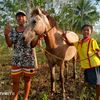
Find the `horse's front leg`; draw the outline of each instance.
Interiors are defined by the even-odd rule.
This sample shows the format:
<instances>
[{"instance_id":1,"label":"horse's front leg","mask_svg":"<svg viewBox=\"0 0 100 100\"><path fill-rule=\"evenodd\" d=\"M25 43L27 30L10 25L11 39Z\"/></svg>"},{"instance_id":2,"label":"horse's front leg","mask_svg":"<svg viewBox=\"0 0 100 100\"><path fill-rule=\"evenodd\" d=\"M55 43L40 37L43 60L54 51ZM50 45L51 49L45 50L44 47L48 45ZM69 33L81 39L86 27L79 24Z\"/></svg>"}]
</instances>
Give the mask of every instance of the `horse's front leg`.
<instances>
[{"instance_id":1,"label":"horse's front leg","mask_svg":"<svg viewBox=\"0 0 100 100\"><path fill-rule=\"evenodd\" d=\"M63 100L65 100L65 89L64 85L65 81L64 76L64 68L65 70L64 62L61 62L60 67L60 79L61 83L62 91Z\"/></svg>"},{"instance_id":2,"label":"horse's front leg","mask_svg":"<svg viewBox=\"0 0 100 100\"><path fill-rule=\"evenodd\" d=\"M52 96L55 91L55 67L51 65L50 67L49 65L50 69L51 79L51 95L52 93Z\"/></svg>"}]
</instances>

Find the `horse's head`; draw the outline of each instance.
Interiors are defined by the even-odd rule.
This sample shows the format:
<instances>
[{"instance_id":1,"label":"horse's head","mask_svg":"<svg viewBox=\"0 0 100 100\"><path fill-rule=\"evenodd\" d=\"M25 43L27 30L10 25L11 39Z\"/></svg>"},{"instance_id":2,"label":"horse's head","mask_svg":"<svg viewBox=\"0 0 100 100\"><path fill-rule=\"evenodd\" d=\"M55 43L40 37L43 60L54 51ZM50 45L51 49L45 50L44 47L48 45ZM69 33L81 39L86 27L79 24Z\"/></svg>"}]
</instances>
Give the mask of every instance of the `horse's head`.
<instances>
[{"instance_id":1,"label":"horse's head","mask_svg":"<svg viewBox=\"0 0 100 100\"><path fill-rule=\"evenodd\" d=\"M31 17L25 31L24 32L23 36L26 43L30 43L33 38L34 38L34 34L36 33L36 34L40 35L50 29L51 26L50 25L49 21L47 17L47 13L45 11L45 13L41 10L38 8L34 10L33 11Z\"/></svg>"}]
</instances>

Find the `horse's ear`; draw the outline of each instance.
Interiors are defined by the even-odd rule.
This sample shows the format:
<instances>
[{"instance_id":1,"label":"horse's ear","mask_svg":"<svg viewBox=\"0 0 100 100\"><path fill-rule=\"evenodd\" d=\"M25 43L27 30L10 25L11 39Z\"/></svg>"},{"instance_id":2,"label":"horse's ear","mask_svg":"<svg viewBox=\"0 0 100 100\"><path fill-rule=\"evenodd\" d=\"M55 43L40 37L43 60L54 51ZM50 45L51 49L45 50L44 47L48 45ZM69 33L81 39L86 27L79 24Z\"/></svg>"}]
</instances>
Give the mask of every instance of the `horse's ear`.
<instances>
[{"instance_id":1,"label":"horse's ear","mask_svg":"<svg viewBox=\"0 0 100 100\"><path fill-rule=\"evenodd\" d=\"M38 10L38 12L42 19L45 21L46 25L50 24L49 23L48 19L44 13L41 12L43 11L39 8L37 8Z\"/></svg>"},{"instance_id":2,"label":"horse's ear","mask_svg":"<svg viewBox=\"0 0 100 100\"><path fill-rule=\"evenodd\" d=\"M39 7L37 8L40 16L43 16L44 15Z\"/></svg>"}]
</instances>

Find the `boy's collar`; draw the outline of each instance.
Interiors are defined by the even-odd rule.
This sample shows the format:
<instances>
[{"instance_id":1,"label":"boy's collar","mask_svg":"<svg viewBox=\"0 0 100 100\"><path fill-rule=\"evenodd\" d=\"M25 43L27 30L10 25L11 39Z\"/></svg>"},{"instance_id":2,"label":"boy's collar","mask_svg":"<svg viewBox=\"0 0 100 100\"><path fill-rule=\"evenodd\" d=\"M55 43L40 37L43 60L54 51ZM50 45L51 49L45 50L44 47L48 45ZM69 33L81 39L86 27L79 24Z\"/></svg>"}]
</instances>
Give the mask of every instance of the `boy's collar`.
<instances>
[{"instance_id":1,"label":"boy's collar","mask_svg":"<svg viewBox=\"0 0 100 100\"><path fill-rule=\"evenodd\" d=\"M90 40L91 37L89 36L82 39L83 42Z\"/></svg>"}]
</instances>

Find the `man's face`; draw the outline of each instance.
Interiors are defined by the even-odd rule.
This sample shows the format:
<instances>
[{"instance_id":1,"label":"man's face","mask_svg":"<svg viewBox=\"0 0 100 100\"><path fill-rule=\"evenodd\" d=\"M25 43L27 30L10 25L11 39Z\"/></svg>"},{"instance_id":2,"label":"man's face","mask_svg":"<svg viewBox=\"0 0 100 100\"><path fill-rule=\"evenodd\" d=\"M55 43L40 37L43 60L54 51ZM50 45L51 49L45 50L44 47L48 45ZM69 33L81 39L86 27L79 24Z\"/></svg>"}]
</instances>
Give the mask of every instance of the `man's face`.
<instances>
[{"instance_id":1,"label":"man's face","mask_svg":"<svg viewBox=\"0 0 100 100\"><path fill-rule=\"evenodd\" d=\"M19 16L16 16L17 23L20 25L23 25L26 21L26 16L22 15L17 15Z\"/></svg>"}]
</instances>

